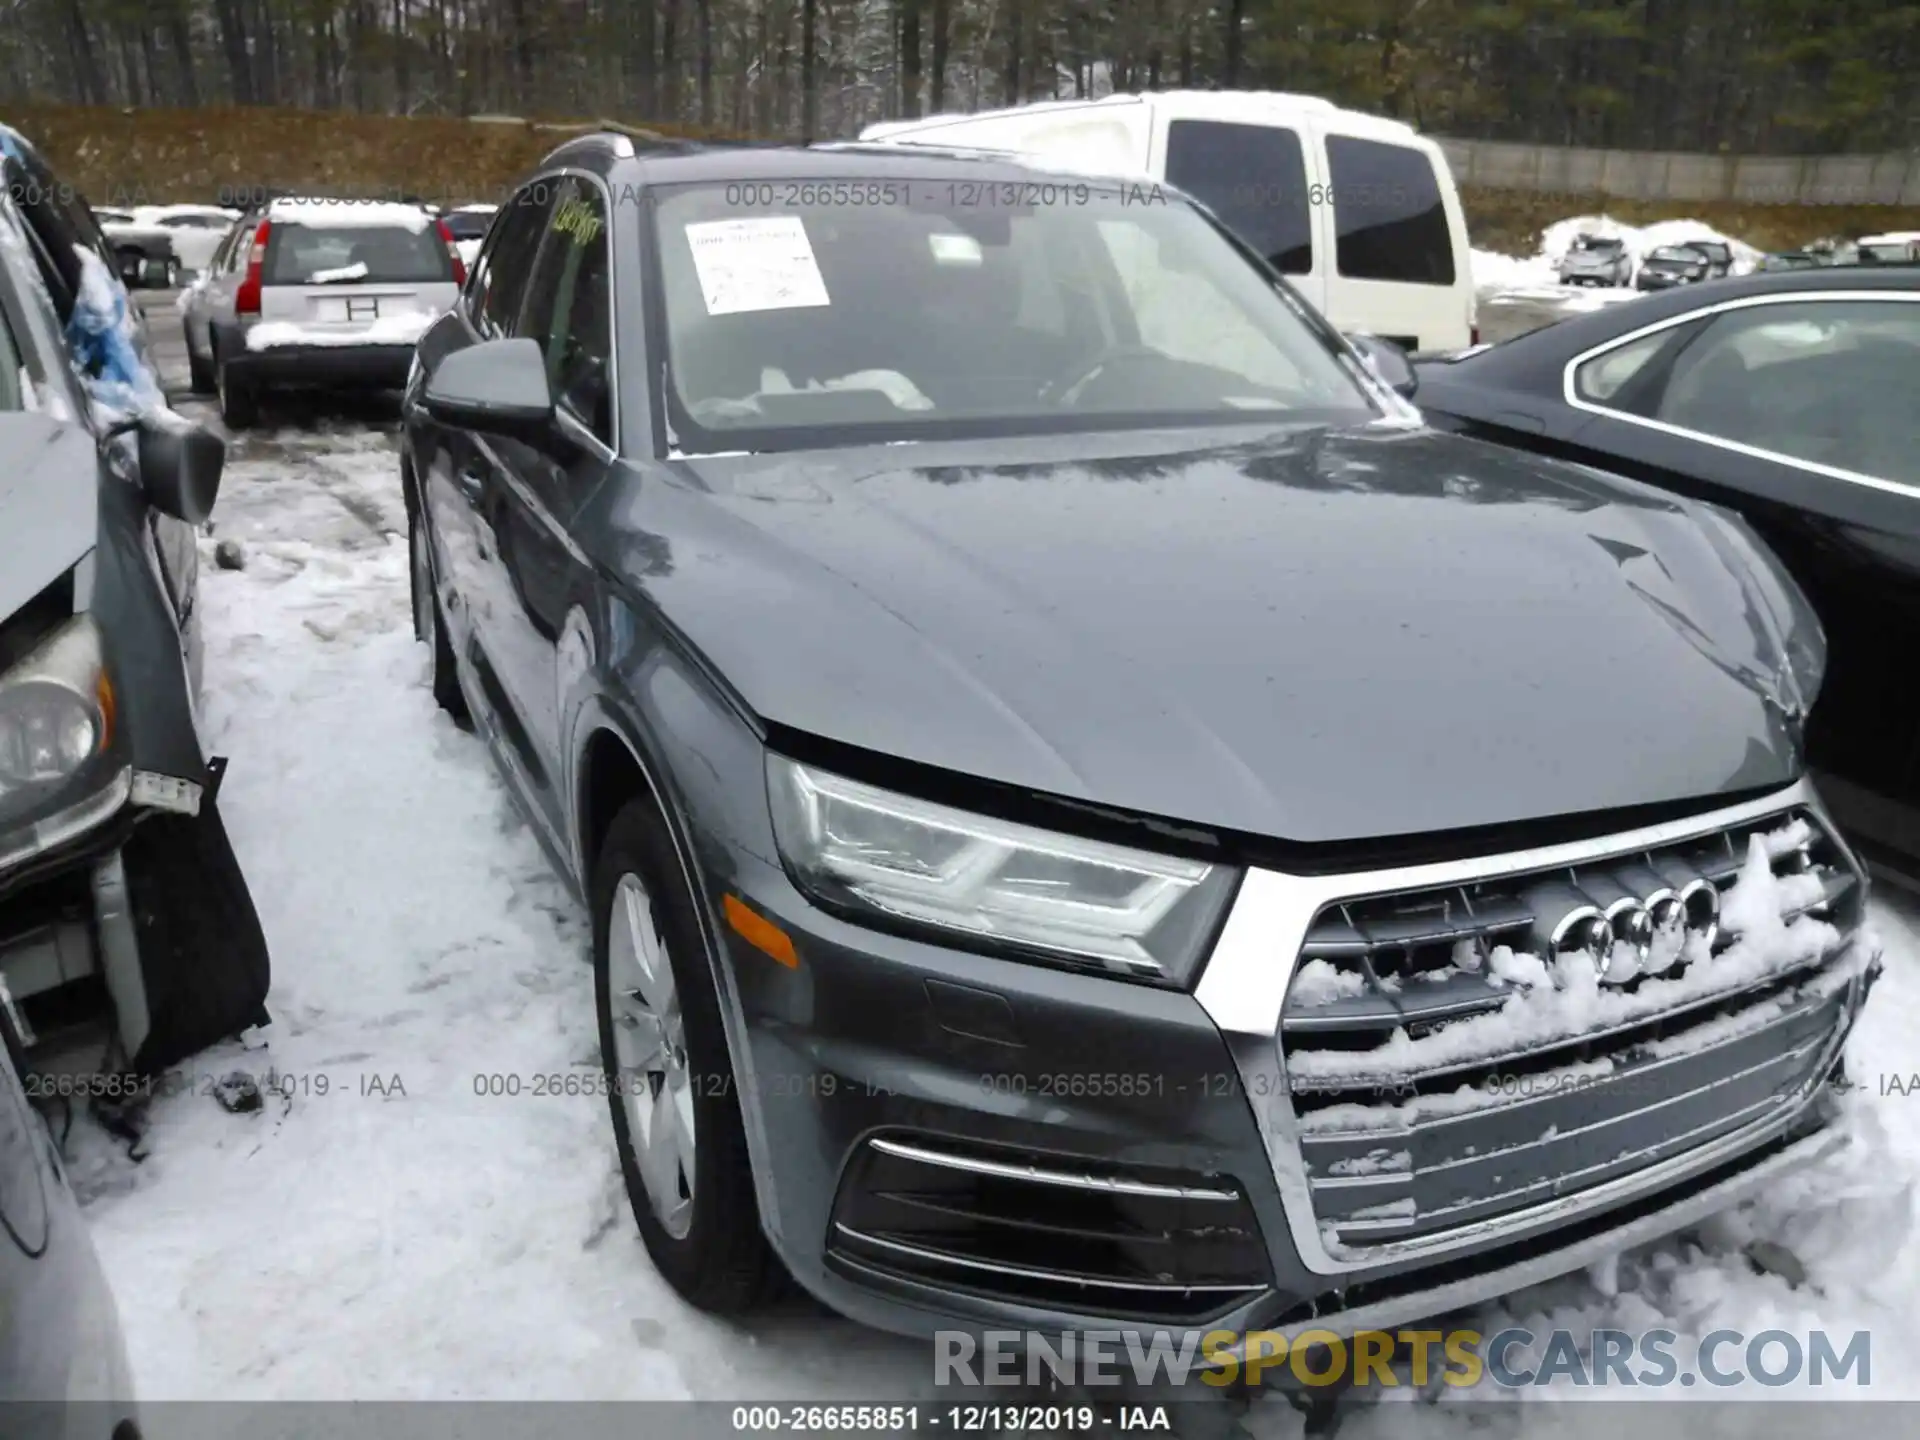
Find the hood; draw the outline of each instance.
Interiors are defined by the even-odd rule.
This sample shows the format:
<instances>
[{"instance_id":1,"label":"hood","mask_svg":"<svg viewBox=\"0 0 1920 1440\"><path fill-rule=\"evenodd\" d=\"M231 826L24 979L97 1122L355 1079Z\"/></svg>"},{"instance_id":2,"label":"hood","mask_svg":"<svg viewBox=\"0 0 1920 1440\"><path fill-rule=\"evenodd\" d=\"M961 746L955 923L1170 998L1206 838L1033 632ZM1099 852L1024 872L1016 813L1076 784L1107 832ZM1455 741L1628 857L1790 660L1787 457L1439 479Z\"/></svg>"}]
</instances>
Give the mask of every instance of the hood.
<instances>
[{"instance_id":1,"label":"hood","mask_svg":"<svg viewBox=\"0 0 1920 1440\"><path fill-rule=\"evenodd\" d=\"M1744 561L1689 503L1609 476L1414 427L1235 431L1232 444L1185 435L1046 439L691 460L675 466L680 482L623 480L599 492L583 530L761 716L801 731L943 769L1152 816L1306 843L1378 838L1706 797L1789 781L1798 771L1796 707L1782 701L1783 650Z\"/></svg>"},{"instance_id":2,"label":"hood","mask_svg":"<svg viewBox=\"0 0 1920 1440\"><path fill-rule=\"evenodd\" d=\"M91 434L78 425L41 413L0 412L0 453L7 457L0 469L0 618L6 618L80 560L97 543L99 456Z\"/></svg>"}]
</instances>

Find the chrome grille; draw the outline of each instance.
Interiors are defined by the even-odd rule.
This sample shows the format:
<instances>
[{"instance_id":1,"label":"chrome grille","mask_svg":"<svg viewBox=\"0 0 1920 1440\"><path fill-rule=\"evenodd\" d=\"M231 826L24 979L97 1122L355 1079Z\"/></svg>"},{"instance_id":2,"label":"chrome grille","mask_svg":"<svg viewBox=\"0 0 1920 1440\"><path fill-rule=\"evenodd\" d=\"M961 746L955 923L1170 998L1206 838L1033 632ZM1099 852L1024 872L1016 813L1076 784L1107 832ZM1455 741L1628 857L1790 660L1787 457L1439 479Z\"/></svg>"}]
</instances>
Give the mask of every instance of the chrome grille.
<instances>
[{"instance_id":1,"label":"chrome grille","mask_svg":"<svg viewBox=\"0 0 1920 1440\"><path fill-rule=\"evenodd\" d=\"M1314 912L1285 1001L1279 1041L1286 1093L1315 1223L1328 1252L1362 1260L1369 1246L1429 1241L1610 1182L1733 1136L1800 1102L1826 1077L1853 1006L1856 973L1846 943L1862 917L1865 888L1849 857L1810 810L1797 808L1658 849L1622 853L1559 868L1337 901ZM1757 836L1773 885L1735 892ZM1825 923L1798 927L1763 944L1758 931L1805 918Z\"/></svg>"}]
</instances>

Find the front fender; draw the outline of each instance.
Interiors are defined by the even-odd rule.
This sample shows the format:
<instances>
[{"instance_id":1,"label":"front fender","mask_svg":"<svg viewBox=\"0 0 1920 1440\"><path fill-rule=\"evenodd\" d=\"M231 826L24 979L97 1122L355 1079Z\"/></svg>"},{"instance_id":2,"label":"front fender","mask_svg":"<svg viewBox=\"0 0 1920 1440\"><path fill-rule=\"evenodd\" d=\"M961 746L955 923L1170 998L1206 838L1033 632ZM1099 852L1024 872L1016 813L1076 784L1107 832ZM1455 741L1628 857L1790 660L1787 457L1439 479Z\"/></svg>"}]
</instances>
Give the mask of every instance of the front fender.
<instances>
[{"instance_id":1,"label":"front fender","mask_svg":"<svg viewBox=\"0 0 1920 1440\"><path fill-rule=\"evenodd\" d=\"M742 714L710 685L704 672L635 609L616 599L591 627L591 655L563 695L570 859L587 890L594 858L587 853L585 820L593 778L585 763L596 737L611 733L642 772L659 802L706 936L706 958L719 1002L748 1149L755 1169L762 1222L771 1236L778 1229L777 1179L767 1161L770 1151L737 979L729 962L720 902L735 864L764 862L776 866L766 797L763 742ZM575 634L573 614L564 634Z\"/></svg>"}]
</instances>

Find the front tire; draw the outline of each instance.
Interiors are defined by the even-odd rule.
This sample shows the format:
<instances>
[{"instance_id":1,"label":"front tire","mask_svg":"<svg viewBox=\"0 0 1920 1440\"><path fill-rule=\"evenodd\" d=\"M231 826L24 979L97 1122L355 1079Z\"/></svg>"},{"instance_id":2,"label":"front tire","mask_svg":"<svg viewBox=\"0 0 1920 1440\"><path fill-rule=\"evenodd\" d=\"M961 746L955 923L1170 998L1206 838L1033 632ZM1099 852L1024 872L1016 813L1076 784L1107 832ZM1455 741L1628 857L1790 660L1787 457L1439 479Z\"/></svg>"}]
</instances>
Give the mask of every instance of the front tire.
<instances>
[{"instance_id":1,"label":"front tire","mask_svg":"<svg viewBox=\"0 0 1920 1440\"><path fill-rule=\"evenodd\" d=\"M592 887L596 1008L618 1162L636 1224L657 1271L690 1304L714 1314L736 1316L754 1311L771 1293L781 1272L760 1226L754 1183L719 1004L707 965L698 915L663 819L649 800L635 800L615 815L595 866Z\"/></svg>"},{"instance_id":2,"label":"front tire","mask_svg":"<svg viewBox=\"0 0 1920 1440\"><path fill-rule=\"evenodd\" d=\"M431 661L430 689L435 703L463 728L470 724L470 715L458 681L455 656L444 623L444 616L433 584L428 533L417 508L409 512L410 576L415 637L429 645Z\"/></svg>"}]
</instances>

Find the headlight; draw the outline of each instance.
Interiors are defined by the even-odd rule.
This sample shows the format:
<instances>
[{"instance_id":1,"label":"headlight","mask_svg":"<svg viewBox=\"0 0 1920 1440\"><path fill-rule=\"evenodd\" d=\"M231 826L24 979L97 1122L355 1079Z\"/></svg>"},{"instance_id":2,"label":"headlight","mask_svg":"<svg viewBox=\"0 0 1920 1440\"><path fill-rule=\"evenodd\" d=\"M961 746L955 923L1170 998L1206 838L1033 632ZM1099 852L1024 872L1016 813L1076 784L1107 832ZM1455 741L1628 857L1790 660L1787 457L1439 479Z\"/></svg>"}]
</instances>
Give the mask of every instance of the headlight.
<instances>
[{"instance_id":1,"label":"headlight","mask_svg":"<svg viewBox=\"0 0 1920 1440\"><path fill-rule=\"evenodd\" d=\"M1226 867L1072 837L947 808L769 756L768 775L775 840L797 884L825 906L881 917L1054 961L1180 985L1188 983L1232 891L1236 872Z\"/></svg>"},{"instance_id":2,"label":"headlight","mask_svg":"<svg viewBox=\"0 0 1920 1440\"><path fill-rule=\"evenodd\" d=\"M0 677L0 802L15 800L34 791L61 786L107 748L112 736L114 702L103 659L99 633L91 617L82 615L68 621Z\"/></svg>"}]
</instances>

